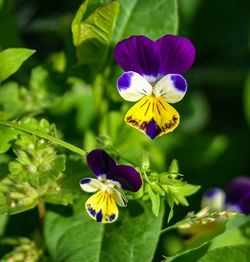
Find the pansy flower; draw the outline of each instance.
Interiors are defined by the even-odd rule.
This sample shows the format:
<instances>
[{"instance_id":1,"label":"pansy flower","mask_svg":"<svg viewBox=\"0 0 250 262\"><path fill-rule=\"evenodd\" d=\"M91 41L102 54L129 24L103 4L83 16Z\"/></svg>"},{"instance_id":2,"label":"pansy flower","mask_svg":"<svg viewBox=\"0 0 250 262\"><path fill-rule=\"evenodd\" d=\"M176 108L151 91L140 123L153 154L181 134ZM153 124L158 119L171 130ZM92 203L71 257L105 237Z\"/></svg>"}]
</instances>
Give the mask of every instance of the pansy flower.
<instances>
[{"instance_id":1,"label":"pansy flower","mask_svg":"<svg viewBox=\"0 0 250 262\"><path fill-rule=\"evenodd\" d=\"M87 200L85 204L86 209L91 218L95 219L97 222L108 223L114 222L118 216L118 209L116 203L120 206L127 206L126 201L121 193L114 187L117 187L134 192L138 191L142 185L142 181L140 175L133 167L125 165L117 165L115 161L103 150L96 149L90 152L87 156L87 163L97 179L91 178L85 178L80 181L80 185L83 190L87 192L97 192Z\"/></svg>"},{"instance_id":2,"label":"pansy flower","mask_svg":"<svg viewBox=\"0 0 250 262\"><path fill-rule=\"evenodd\" d=\"M240 176L230 181L226 187L225 192L223 190L216 188L209 189L205 194L202 200L202 207L206 206L210 208L210 210L227 210L236 212L241 213L250 214L250 180L248 177Z\"/></svg>"},{"instance_id":3,"label":"pansy flower","mask_svg":"<svg viewBox=\"0 0 250 262\"><path fill-rule=\"evenodd\" d=\"M127 113L124 120L128 124L147 134L152 139L172 131L176 128L179 123L180 117L178 113L169 103L176 103L182 99L187 89L187 81L180 75L190 68L194 60L195 54L195 49L191 42L187 39L182 37L171 35L167 35L155 41L153 41L144 36L133 36L118 43L115 49L114 54L116 60L122 69L127 72L122 74L117 83L118 90L120 94L125 100L133 102L138 101Z\"/></svg>"}]
</instances>

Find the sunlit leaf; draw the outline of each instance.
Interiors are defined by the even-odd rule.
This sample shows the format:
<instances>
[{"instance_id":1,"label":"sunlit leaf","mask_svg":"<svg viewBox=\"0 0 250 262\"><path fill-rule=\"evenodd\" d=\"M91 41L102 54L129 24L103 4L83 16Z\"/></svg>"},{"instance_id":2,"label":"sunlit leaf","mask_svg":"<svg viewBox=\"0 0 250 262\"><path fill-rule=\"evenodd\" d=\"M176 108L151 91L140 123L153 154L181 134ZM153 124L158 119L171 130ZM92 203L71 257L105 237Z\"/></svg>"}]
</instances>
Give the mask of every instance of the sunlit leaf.
<instances>
[{"instance_id":1,"label":"sunlit leaf","mask_svg":"<svg viewBox=\"0 0 250 262\"><path fill-rule=\"evenodd\" d=\"M132 35L144 35L154 40L155 40L167 34L177 34L177 27L178 23L177 18L177 5L176 0L165 0L161 1L147 0L148 1L140 0L119 0L121 6L121 10L116 22L113 35L112 40L115 44L119 41Z\"/></svg>"},{"instance_id":2,"label":"sunlit leaf","mask_svg":"<svg viewBox=\"0 0 250 262\"><path fill-rule=\"evenodd\" d=\"M101 66L107 55L108 49L111 39L114 24L119 11L119 4L117 1L113 1L113 2L98 8L88 17L83 21L79 22L81 17L86 10L85 4L84 3L78 12L74 21L73 20L72 29L74 42L77 50L77 56L80 63L89 64L96 64L97 67Z\"/></svg>"},{"instance_id":3,"label":"sunlit leaf","mask_svg":"<svg viewBox=\"0 0 250 262\"><path fill-rule=\"evenodd\" d=\"M0 82L4 81L6 79L11 75L15 73L20 67L31 55L35 53L35 50L28 49L22 48L10 48L4 50L0 52Z\"/></svg>"},{"instance_id":4,"label":"sunlit leaf","mask_svg":"<svg viewBox=\"0 0 250 262\"><path fill-rule=\"evenodd\" d=\"M120 208L119 220L116 223L105 226L96 222L89 217L85 211L84 204L86 197L81 198L74 206L74 212L73 216L68 217L49 211L45 220L45 237L47 245L54 261L63 261L67 262L78 261L95 262L100 261L135 262L133 261L144 262L151 262L158 241L163 215L163 209L161 209L158 218L152 215L151 206L149 203L141 204L130 201L127 208Z\"/></svg>"}]
</instances>

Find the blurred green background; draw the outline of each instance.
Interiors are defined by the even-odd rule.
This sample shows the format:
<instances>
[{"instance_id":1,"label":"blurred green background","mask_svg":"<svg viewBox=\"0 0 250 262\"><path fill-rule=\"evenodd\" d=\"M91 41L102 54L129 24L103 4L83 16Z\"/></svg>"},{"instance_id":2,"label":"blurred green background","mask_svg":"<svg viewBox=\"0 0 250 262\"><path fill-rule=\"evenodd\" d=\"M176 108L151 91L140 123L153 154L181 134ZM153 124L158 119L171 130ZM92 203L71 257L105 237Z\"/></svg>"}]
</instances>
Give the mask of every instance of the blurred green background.
<instances>
[{"instance_id":1,"label":"blurred green background","mask_svg":"<svg viewBox=\"0 0 250 262\"><path fill-rule=\"evenodd\" d=\"M75 13L82 1L56 0L52 1L46 0L0 0L0 49L12 47L24 47L37 50L36 54L24 64L18 72L7 81L17 81L22 86L28 86L35 93L38 89L42 96L31 107L31 112L37 104L36 114L40 117L46 117L50 122L54 122L65 140L89 151L97 146L95 136L103 133L112 137L115 148L134 161L138 161L142 148L149 151L153 169L160 172L165 171L173 157L178 160L180 171L189 183L201 185L202 189L196 194L189 198L190 207L176 207L173 222L180 220L190 210L199 210L201 195L210 187L223 187L234 177L240 175L249 175L250 165L250 93L249 48L250 25L249 12L250 4L248 0L229 1L207 0L178 0L179 22L178 35L189 38L196 48L196 59L190 70L184 75L188 83L188 91L184 99L174 106L179 111L181 118L180 126L172 133L152 141L139 132L125 125L123 121L123 116L131 104L123 101L116 91L116 80L121 70L115 71L109 82L105 86L106 97L101 109L105 108L105 101L108 101L108 113L100 118L98 109L95 108L91 89L92 76L89 68L82 66L78 66L72 40L71 23ZM22 105L20 95L16 98L1 91L0 104L5 111L12 110L11 103ZM27 234L32 230L22 228L20 232ZM31 72L35 83L39 83L37 87L32 86ZM24 220L28 216L28 212L20 215ZM31 71L41 63L42 67ZM18 112L10 112L19 117Z\"/></svg>"}]
</instances>

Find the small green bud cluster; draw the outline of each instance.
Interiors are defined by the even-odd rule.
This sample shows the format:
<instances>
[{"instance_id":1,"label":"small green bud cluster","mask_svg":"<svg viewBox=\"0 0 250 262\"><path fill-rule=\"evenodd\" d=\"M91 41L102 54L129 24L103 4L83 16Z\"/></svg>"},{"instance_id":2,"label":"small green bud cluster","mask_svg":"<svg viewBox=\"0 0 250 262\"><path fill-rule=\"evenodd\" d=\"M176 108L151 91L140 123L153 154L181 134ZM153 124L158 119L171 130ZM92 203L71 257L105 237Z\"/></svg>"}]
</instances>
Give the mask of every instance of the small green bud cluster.
<instances>
[{"instance_id":1,"label":"small green bud cluster","mask_svg":"<svg viewBox=\"0 0 250 262\"><path fill-rule=\"evenodd\" d=\"M42 255L42 250L38 249L35 244L34 242L27 238L21 237L23 238L7 238L2 240L1 243L2 244L10 245L15 246L14 249L10 252L4 255L1 259L2 262L34 262L39 261Z\"/></svg>"},{"instance_id":2,"label":"small green bud cluster","mask_svg":"<svg viewBox=\"0 0 250 262\"><path fill-rule=\"evenodd\" d=\"M61 185L63 180L63 172L65 168L65 155L57 155L54 144L44 139L29 135L25 133L21 133L17 138L14 147L14 151L17 156L16 160L9 162L9 168L10 174L5 177L0 183L0 214L8 213L9 214L13 214L25 211L34 207L41 201L57 204L61 204L66 205L73 202L73 194L70 192L65 192ZM49 124L46 120L42 120L39 122L32 118L30 118L23 122L29 127L45 132L54 136L55 130L54 126Z\"/></svg>"},{"instance_id":3,"label":"small green bud cluster","mask_svg":"<svg viewBox=\"0 0 250 262\"><path fill-rule=\"evenodd\" d=\"M199 188L199 186L192 185L187 183L182 180L183 175L179 173L179 169L177 161L174 159L171 163L168 172L164 172L159 174L150 170L150 165L149 158L146 152L143 151L140 164L141 168L140 170L144 181L144 184L139 195L137 192L136 198L141 197L145 200L151 199L152 205L152 211L157 217L159 212L161 199L162 198L167 202L170 208L169 219L170 220L173 214L173 208L174 204L181 204L187 206L188 204L186 197L196 192Z\"/></svg>"},{"instance_id":4,"label":"small green bud cluster","mask_svg":"<svg viewBox=\"0 0 250 262\"><path fill-rule=\"evenodd\" d=\"M17 156L16 160L9 163L9 169L12 175L16 177L20 182L29 182L32 186L37 188L46 184L52 179L56 179L60 173L64 170L64 163L65 161L64 156L58 156L54 147L53 143L43 139L23 133L19 134L14 146L14 151ZM54 126L49 124L46 120L42 120L38 123L35 119L29 118L24 123L30 127L37 130L42 130L47 133L52 135L56 132Z\"/></svg>"}]
</instances>

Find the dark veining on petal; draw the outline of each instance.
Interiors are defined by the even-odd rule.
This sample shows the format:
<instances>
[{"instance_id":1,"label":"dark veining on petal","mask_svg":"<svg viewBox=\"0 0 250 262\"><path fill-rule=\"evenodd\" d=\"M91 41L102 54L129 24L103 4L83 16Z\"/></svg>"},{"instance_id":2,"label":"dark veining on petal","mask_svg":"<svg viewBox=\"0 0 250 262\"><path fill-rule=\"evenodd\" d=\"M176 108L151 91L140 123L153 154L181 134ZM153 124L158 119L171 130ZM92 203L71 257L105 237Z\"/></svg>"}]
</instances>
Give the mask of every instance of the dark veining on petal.
<instances>
[{"instance_id":1,"label":"dark veining on petal","mask_svg":"<svg viewBox=\"0 0 250 262\"><path fill-rule=\"evenodd\" d=\"M162 128L165 133L166 131L166 130L170 129L175 126L176 126L178 118L174 115L172 119L171 121L170 119L169 123L167 123L162 127L164 128Z\"/></svg>"},{"instance_id":2,"label":"dark veining on petal","mask_svg":"<svg viewBox=\"0 0 250 262\"><path fill-rule=\"evenodd\" d=\"M147 100L139 107L141 108L145 105L147 105L145 104L149 101Z\"/></svg>"},{"instance_id":3,"label":"dark veining on petal","mask_svg":"<svg viewBox=\"0 0 250 262\"><path fill-rule=\"evenodd\" d=\"M160 100L157 101L160 103L164 110L166 110L166 109Z\"/></svg>"},{"instance_id":4,"label":"dark veining on petal","mask_svg":"<svg viewBox=\"0 0 250 262\"><path fill-rule=\"evenodd\" d=\"M157 110L159 115L160 115L160 111L158 105L156 103Z\"/></svg>"},{"instance_id":5,"label":"dark veining on petal","mask_svg":"<svg viewBox=\"0 0 250 262\"><path fill-rule=\"evenodd\" d=\"M150 107L150 103L149 103L146 111L144 115L146 116L149 108Z\"/></svg>"},{"instance_id":6,"label":"dark veining on petal","mask_svg":"<svg viewBox=\"0 0 250 262\"><path fill-rule=\"evenodd\" d=\"M136 120L131 117L133 116L130 116L126 118L126 121L136 127L140 127L139 126L138 120L137 122Z\"/></svg>"}]
</instances>

